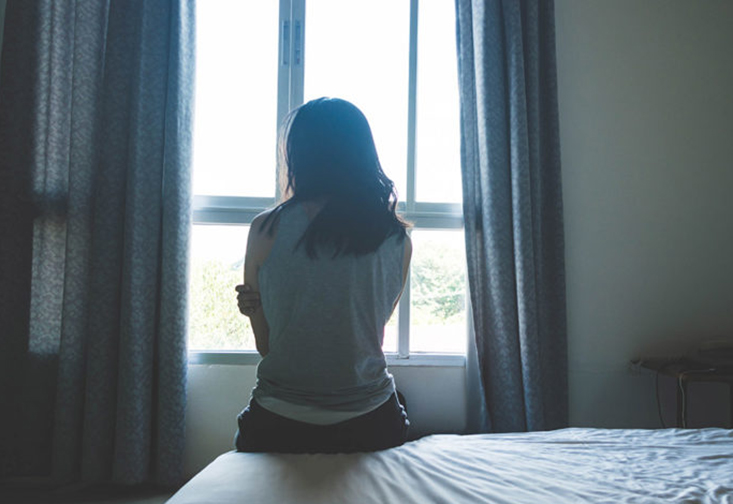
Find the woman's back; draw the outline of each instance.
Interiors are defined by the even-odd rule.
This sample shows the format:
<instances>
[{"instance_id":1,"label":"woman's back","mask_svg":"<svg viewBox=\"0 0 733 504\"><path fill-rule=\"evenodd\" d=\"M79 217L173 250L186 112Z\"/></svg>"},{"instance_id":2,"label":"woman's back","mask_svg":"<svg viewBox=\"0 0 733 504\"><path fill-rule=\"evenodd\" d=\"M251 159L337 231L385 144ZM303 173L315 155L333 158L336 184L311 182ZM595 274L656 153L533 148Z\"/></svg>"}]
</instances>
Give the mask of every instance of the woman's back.
<instances>
[{"instance_id":1,"label":"woman's back","mask_svg":"<svg viewBox=\"0 0 733 504\"><path fill-rule=\"evenodd\" d=\"M240 310L250 318L258 352L263 356L250 402L238 417L237 449L241 451L348 452L383 449L404 444L409 424L405 411L399 401L381 349L384 327L400 295L412 251L405 223L396 213L397 197L394 184L382 170L368 122L357 106L340 99L320 98L301 105L286 116L280 136L280 161L283 202L275 208L258 216L252 221L245 260L245 285L237 287ZM257 303L245 301L255 295Z\"/></svg>"},{"instance_id":2,"label":"woman's back","mask_svg":"<svg viewBox=\"0 0 733 504\"><path fill-rule=\"evenodd\" d=\"M382 404L394 391L394 382L387 370L381 347L384 327L402 288L405 233L390 235L375 252L361 255L343 254L333 257L333 253L323 249L315 258L309 258L304 246L297 244L311 221L302 203L294 203L283 208L278 217L273 246L259 273L260 292L264 314L269 326L269 352L258 366L258 382L252 397L263 402L282 401L296 405L307 405L334 411L367 411Z\"/></svg>"}]
</instances>

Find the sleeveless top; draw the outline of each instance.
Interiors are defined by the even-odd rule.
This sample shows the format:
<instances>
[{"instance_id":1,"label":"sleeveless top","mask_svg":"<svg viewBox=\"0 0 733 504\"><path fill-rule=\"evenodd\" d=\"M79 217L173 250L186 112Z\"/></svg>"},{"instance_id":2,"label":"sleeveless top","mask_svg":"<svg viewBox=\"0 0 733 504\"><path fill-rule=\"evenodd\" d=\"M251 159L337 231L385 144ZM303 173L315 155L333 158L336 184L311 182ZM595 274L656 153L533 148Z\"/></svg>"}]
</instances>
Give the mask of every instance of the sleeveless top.
<instances>
[{"instance_id":1,"label":"sleeveless top","mask_svg":"<svg viewBox=\"0 0 733 504\"><path fill-rule=\"evenodd\" d=\"M373 410L388 400L395 391L393 376L387 371L385 358L381 347L386 323L402 287L402 272L404 252L404 237L395 235L388 237L375 252L359 256L341 255L335 258L327 251L320 252L316 258L309 258L303 245L297 246L310 221L301 203L283 208L280 214L274 244L259 273L261 303L269 328L269 352L257 367L257 383L251 395L261 406L273 412L295 420L321 424L336 423Z\"/></svg>"}]
</instances>

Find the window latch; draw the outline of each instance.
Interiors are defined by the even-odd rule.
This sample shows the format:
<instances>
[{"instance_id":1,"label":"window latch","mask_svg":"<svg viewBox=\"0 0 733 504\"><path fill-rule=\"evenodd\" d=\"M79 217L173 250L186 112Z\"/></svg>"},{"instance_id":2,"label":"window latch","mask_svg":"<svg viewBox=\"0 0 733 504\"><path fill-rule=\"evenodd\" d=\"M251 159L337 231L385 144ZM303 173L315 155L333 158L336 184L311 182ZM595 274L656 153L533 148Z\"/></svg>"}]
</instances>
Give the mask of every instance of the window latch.
<instances>
[{"instance_id":1,"label":"window latch","mask_svg":"<svg viewBox=\"0 0 733 504\"><path fill-rule=\"evenodd\" d=\"M300 20L295 20L295 29L294 52L294 58L296 66L300 66L301 62L302 44L302 29Z\"/></svg>"},{"instance_id":2,"label":"window latch","mask_svg":"<svg viewBox=\"0 0 733 504\"><path fill-rule=\"evenodd\" d=\"M285 19L282 23L281 36L281 58L283 67L289 65L290 39L290 21Z\"/></svg>"}]
</instances>

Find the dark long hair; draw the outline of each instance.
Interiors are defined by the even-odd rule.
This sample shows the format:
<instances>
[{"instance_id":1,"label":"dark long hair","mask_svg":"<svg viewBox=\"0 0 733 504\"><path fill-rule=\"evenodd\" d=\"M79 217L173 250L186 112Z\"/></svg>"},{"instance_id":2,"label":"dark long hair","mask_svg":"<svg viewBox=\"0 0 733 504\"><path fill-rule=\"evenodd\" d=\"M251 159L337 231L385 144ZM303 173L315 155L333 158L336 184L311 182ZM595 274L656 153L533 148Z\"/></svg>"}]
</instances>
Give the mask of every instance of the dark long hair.
<instances>
[{"instance_id":1,"label":"dark long hair","mask_svg":"<svg viewBox=\"0 0 733 504\"><path fill-rule=\"evenodd\" d=\"M404 238L408 224L396 214L397 194L393 183L385 174L380 164L369 124L365 116L356 106L345 100L333 98L320 98L308 102L295 109L287 116L280 134L280 181L284 201L269 215L273 217L268 228L270 233L282 209L297 202L323 201L324 205L305 231L298 244L304 246L309 257L316 257L321 250L328 251L334 257L343 254L360 255L373 252L390 236L396 234Z\"/></svg>"}]
</instances>

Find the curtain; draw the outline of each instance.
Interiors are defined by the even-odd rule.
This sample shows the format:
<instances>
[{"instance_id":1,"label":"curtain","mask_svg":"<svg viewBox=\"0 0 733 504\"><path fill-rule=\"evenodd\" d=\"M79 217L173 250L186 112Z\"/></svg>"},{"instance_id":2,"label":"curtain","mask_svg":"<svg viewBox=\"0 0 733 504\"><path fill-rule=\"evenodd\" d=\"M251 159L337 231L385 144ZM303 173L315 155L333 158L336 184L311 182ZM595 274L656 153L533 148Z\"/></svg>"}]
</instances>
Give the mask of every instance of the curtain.
<instances>
[{"instance_id":1,"label":"curtain","mask_svg":"<svg viewBox=\"0 0 733 504\"><path fill-rule=\"evenodd\" d=\"M551 429L567 426L567 355L564 273L564 248L554 32L554 6L551 0L456 0L461 122L461 144L465 229L469 283L480 375L490 429L497 432Z\"/></svg>"},{"instance_id":2,"label":"curtain","mask_svg":"<svg viewBox=\"0 0 733 504\"><path fill-rule=\"evenodd\" d=\"M182 476L186 371L187 255L190 227L190 162L193 62L193 0L7 1L0 87L0 318L0 477L48 475L55 482L93 482L178 484Z\"/></svg>"}]
</instances>

